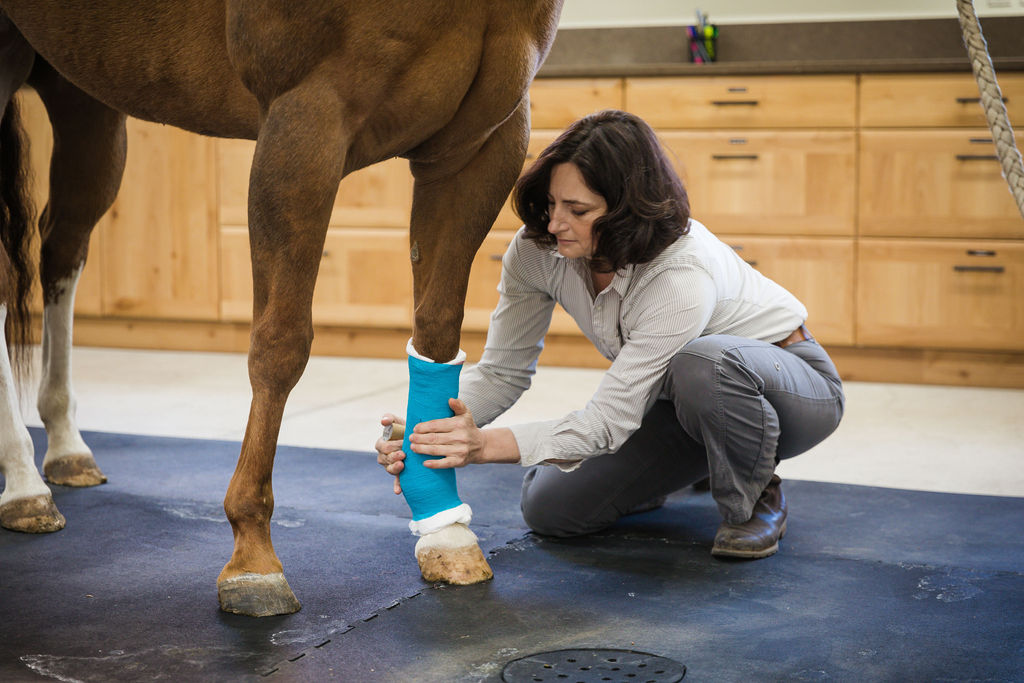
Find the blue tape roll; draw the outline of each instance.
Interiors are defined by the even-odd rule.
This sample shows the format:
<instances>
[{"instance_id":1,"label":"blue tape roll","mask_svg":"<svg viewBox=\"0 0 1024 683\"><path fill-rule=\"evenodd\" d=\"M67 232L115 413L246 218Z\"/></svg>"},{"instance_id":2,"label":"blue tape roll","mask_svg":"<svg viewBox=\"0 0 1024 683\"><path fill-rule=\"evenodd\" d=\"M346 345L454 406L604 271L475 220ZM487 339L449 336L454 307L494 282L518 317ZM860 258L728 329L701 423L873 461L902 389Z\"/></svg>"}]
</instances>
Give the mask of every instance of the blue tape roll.
<instances>
[{"instance_id":1,"label":"blue tape roll","mask_svg":"<svg viewBox=\"0 0 1024 683\"><path fill-rule=\"evenodd\" d=\"M458 396L459 380L462 364L450 365L429 362L410 356L409 361L410 386L407 407L406 428L402 451L406 454L405 466L400 476L400 486L416 522L462 504L457 491L455 469L432 470L424 467L422 463L427 459L436 456L425 456L413 452L410 446L409 437L417 423L436 419L450 417L454 414L448 404L448 400Z\"/></svg>"}]
</instances>

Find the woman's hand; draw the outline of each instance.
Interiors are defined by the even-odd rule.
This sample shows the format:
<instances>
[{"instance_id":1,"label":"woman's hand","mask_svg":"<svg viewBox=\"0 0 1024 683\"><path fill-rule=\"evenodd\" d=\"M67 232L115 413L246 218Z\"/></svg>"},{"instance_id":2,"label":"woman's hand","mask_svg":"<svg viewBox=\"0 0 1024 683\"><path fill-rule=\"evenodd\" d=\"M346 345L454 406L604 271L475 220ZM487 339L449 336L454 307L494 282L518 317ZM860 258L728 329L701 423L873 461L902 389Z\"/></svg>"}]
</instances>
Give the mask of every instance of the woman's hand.
<instances>
[{"instance_id":1,"label":"woman's hand","mask_svg":"<svg viewBox=\"0 0 1024 683\"><path fill-rule=\"evenodd\" d=\"M391 432L388 439L382 436L374 445L378 453L378 463L382 465L388 473L394 475L394 493L397 495L402 493L398 475L403 471L405 455L402 449L405 421L389 413L382 416L381 423L385 428L391 427Z\"/></svg>"},{"instance_id":2,"label":"woman's hand","mask_svg":"<svg viewBox=\"0 0 1024 683\"><path fill-rule=\"evenodd\" d=\"M456 467L463 467L471 463L481 462L486 440L483 431L476 426L472 416L465 403L452 397L449 401L449 407L455 412L453 417L422 422L416 425L410 437L410 443L412 450L419 454L436 457L425 461L424 466L431 469L442 469Z\"/></svg>"}]
</instances>

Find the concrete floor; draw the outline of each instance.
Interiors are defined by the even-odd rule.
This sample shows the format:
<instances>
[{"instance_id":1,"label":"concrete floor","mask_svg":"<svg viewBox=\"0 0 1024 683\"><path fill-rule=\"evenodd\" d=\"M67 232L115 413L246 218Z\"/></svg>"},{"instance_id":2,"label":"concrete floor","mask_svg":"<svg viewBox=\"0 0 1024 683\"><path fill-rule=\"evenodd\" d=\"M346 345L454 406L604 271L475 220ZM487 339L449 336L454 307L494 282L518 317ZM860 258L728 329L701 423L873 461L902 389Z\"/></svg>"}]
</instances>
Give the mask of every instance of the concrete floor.
<instances>
[{"instance_id":1,"label":"concrete floor","mask_svg":"<svg viewBox=\"0 0 1024 683\"><path fill-rule=\"evenodd\" d=\"M944 492L1024 497L1024 420L1024 390L858 383L847 383L847 414L836 433L808 453L783 463L778 473L784 478ZM78 399L79 424L81 429L132 434L242 440L250 399L245 355L238 354L75 348L72 372ZM385 412L404 414L407 386L405 361L353 358L313 357L288 403L280 437L281 444L370 452L380 431L379 418ZM496 425L549 418L583 406L599 382L600 370L540 367L531 390ZM35 410L34 385L26 388L23 412L29 425L42 425ZM381 495L390 495L390 480L381 472Z\"/></svg>"}]
</instances>

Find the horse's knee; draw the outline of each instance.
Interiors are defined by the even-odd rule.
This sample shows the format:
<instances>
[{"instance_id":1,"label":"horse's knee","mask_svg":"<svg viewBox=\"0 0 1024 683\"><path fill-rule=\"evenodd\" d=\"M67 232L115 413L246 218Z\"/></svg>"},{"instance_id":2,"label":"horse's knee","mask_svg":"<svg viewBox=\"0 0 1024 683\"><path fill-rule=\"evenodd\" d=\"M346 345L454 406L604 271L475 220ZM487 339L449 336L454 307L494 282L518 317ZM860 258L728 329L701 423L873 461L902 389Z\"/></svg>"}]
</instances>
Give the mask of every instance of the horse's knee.
<instances>
[{"instance_id":1,"label":"horse's knee","mask_svg":"<svg viewBox=\"0 0 1024 683\"><path fill-rule=\"evenodd\" d=\"M254 326L249 353L249 369L250 379L254 386L261 386L278 393L291 391L301 376L309 359L313 335L311 325L294 324L293 321L275 321Z\"/></svg>"}]
</instances>

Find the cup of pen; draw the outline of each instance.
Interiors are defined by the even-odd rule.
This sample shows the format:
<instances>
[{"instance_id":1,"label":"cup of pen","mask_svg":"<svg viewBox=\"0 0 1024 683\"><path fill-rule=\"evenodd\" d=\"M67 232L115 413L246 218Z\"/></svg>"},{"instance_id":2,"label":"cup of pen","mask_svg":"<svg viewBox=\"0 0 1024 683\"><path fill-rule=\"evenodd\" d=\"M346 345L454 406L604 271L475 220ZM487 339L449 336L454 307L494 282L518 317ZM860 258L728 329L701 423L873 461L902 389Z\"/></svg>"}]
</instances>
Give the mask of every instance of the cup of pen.
<instances>
[{"instance_id":1,"label":"cup of pen","mask_svg":"<svg viewBox=\"0 0 1024 683\"><path fill-rule=\"evenodd\" d=\"M716 61L717 55L717 46L718 26L709 24L695 26L691 25L687 27L689 61L693 63L710 63Z\"/></svg>"}]
</instances>

